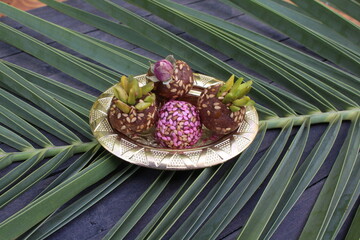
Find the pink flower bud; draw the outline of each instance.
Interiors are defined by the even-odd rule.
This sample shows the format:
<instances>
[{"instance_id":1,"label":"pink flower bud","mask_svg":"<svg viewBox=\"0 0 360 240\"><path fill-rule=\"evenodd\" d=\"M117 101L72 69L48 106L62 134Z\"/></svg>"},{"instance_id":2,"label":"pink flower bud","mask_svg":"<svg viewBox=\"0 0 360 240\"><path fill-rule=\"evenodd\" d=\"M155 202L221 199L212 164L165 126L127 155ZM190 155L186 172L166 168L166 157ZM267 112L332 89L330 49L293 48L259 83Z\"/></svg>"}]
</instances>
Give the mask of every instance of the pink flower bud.
<instances>
[{"instance_id":1,"label":"pink flower bud","mask_svg":"<svg viewBox=\"0 0 360 240\"><path fill-rule=\"evenodd\" d=\"M172 78L171 77L173 73L173 65L168 60L164 59L157 61L154 66L154 74L159 81L163 82L167 81Z\"/></svg>"}]
</instances>

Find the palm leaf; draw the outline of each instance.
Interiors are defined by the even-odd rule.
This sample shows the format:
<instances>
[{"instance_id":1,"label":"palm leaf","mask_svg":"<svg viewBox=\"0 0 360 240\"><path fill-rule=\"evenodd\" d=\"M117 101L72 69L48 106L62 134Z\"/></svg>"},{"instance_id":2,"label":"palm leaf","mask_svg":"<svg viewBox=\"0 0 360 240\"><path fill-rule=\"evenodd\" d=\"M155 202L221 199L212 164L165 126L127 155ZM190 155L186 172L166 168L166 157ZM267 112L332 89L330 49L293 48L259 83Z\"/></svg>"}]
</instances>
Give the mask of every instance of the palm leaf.
<instances>
[{"instance_id":1,"label":"palm leaf","mask_svg":"<svg viewBox=\"0 0 360 240\"><path fill-rule=\"evenodd\" d=\"M271 1L225 1L235 8L240 7L277 28L315 52L344 68L327 64L276 41L212 15L168 0L128 1L149 11L236 61L241 63L261 76L230 65L185 39L119 5L109 1L86 1L122 24L69 5L50 0L42 0L48 5L76 19L161 56L171 53L188 61L195 70L225 80L231 73L254 81L253 97L261 119L259 134L251 146L236 159L222 165L189 173L151 172L157 177L106 234L105 239L129 238L134 239L210 239L223 238L227 228L232 227L239 213L248 212L236 226L238 239L268 239L274 236L309 185L319 175L321 167L327 164L341 136L345 139L322 189L299 237L305 239L336 238L356 207L360 191L359 160L360 98L358 27L317 2L296 1L297 6L275 0ZM118 188L126 190L125 182L135 182L142 179L141 174L135 174L140 168L124 164L103 151L91 135L87 124L89 109L97 97L7 61L0 60L0 168L5 172L0 179L0 207L5 210L9 203L52 174L58 175L28 204L0 223L0 236L4 239L44 239L55 233ZM155 60L109 43L66 28L0 3L0 12L30 28L85 56L88 60L49 45L0 21L0 40L34 56L98 92L107 89L116 82L122 74L139 74L147 71L147 63ZM358 3L348 1L344 4L331 0L333 4L353 17L357 16ZM346 238L351 239L358 237L357 224L360 216L358 210ZM307 146L319 125L327 127L314 146ZM154 214L153 206L160 200L164 201ZM7 167L15 162L22 162L10 171ZM253 204L254 208L249 210L248 204ZM350 122L349 129L342 127ZM94 184L88 192L82 192Z\"/></svg>"}]
</instances>

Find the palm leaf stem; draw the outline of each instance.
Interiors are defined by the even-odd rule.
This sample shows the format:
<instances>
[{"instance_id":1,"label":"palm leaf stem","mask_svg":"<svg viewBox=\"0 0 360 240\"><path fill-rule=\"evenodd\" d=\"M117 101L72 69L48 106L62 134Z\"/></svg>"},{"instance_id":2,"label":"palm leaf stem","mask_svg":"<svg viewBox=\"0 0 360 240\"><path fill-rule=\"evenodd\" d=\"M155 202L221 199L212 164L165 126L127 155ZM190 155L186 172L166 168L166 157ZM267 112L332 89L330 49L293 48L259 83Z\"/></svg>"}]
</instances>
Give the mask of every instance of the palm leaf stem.
<instances>
[{"instance_id":1,"label":"palm leaf stem","mask_svg":"<svg viewBox=\"0 0 360 240\"><path fill-rule=\"evenodd\" d=\"M41 152L44 152L44 157L50 157L54 156L63 151L68 147L72 147L74 154L79 153L85 152L97 145L98 144L97 140L92 142L82 143L71 144L73 145L59 146L50 147L39 149L34 149L30 151L17 152L5 153L0 154L0 169L1 169L15 162L25 160L31 157L32 155L37 154Z\"/></svg>"},{"instance_id":2,"label":"palm leaf stem","mask_svg":"<svg viewBox=\"0 0 360 240\"><path fill-rule=\"evenodd\" d=\"M301 125L308 117L310 120L311 124L324 123L331 122L334 117L335 116L339 115L341 116L343 120L351 120L360 112L360 108L355 108L351 110L339 111L325 112L308 115L294 116L288 117L276 118L260 121L262 122L266 122L268 126L268 129L279 128L281 128L290 120L294 121L294 125L299 126L297 125Z\"/></svg>"}]
</instances>

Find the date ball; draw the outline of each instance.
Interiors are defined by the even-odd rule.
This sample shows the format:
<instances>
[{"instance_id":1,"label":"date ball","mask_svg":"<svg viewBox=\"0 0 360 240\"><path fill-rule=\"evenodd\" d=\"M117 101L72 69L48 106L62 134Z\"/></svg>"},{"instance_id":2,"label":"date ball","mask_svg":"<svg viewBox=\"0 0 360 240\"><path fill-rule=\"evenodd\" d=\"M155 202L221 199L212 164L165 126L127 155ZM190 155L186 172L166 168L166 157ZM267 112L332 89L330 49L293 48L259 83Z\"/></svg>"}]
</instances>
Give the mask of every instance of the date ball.
<instances>
[{"instance_id":1,"label":"date ball","mask_svg":"<svg viewBox=\"0 0 360 240\"><path fill-rule=\"evenodd\" d=\"M157 108L156 95L150 91L153 89L153 83L149 83L143 86L140 86L138 80L132 76L122 76L119 82L115 85L112 88L114 94L108 116L110 124L112 128L126 135L130 135L144 131L154 126L156 119Z\"/></svg>"},{"instance_id":2,"label":"date ball","mask_svg":"<svg viewBox=\"0 0 360 240\"><path fill-rule=\"evenodd\" d=\"M170 54L166 59L162 59L154 64L151 64L147 74L147 79L155 83L154 91L153 92L162 97L166 99L176 99L186 95L191 89L194 83L193 73L189 65L185 62L181 60L177 60Z\"/></svg>"},{"instance_id":3,"label":"date ball","mask_svg":"<svg viewBox=\"0 0 360 240\"><path fill-rule=\"evenodd\" d=\"M156 138L161 145L161 146L174 149L182 149L189 148L198 142L201 136L202 132L202 126L198 112L195 106L185 101L180 101L172 100L163 105L158 114L159 118L156 125L156 132L155 134Z\"/></svg>"},{"instance_id":4,"label":"date ball","mask_svg":"<svg viewBox=\"0 0 360 240\"><path fill-rule=\"evenodd\" d=\"M157 110L157 106L155 102L154 102L144 110L139 110L134 106L130 106L130 110L126 113L121 110L117 105L119 104L119 100L114 96L112 103L108 116L109 122L112 128L126 135L131 135L142 132L147 130L155 125Z\"/></svg>"},{"instance_id":5,"label":"date ball","mask_svg":"<svg viewBox=\"0 0 360 240\"><path fill-rule=\"evenodd\" d=\"M227 134L233 131L239 127L244 118L246 109L245 107L240 107L238 111L231 111L230 109L231 103L223 103L222 97L218 98L216 95L222 85L213 85L203 91L198 100L198 107L200 115L200 118L205 127L214 132L221 135Z\"/></svg>"}]
</instances>

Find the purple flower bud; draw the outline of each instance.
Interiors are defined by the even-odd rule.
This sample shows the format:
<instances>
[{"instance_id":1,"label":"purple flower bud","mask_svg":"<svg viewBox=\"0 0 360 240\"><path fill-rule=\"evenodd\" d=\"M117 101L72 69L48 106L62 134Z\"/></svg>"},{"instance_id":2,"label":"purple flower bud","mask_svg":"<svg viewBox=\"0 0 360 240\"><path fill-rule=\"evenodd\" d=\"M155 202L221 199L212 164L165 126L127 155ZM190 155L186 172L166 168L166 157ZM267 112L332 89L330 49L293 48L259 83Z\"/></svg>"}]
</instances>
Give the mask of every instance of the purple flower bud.
<instances>
[{"instance_id":1,"label":"purple flower bud","mask_svg":"<svg viewBox=\"0 0 360 240\"><path fill-rule=\"evenodd\" d=\"M173 65L168 60L164 59L157 61L154 66L154 74L159 81L163 82L167 81L172 78L171 77L173 73Z\"/></svg>"}]
</instances>

